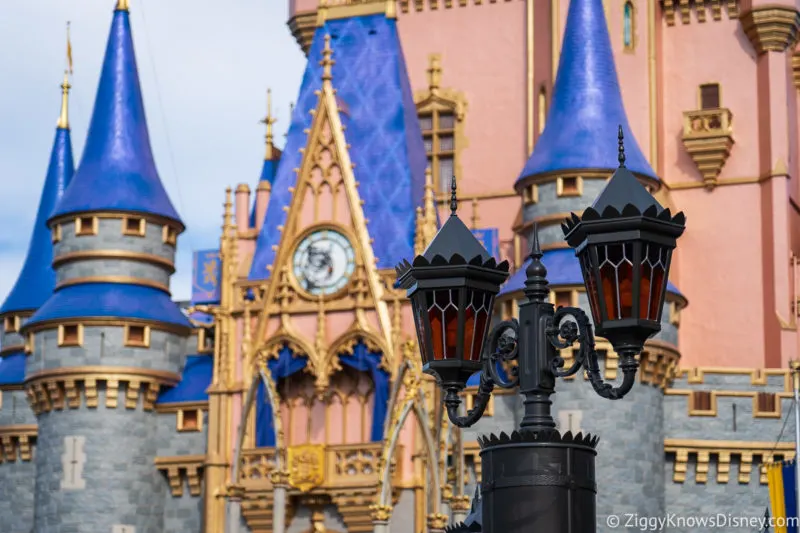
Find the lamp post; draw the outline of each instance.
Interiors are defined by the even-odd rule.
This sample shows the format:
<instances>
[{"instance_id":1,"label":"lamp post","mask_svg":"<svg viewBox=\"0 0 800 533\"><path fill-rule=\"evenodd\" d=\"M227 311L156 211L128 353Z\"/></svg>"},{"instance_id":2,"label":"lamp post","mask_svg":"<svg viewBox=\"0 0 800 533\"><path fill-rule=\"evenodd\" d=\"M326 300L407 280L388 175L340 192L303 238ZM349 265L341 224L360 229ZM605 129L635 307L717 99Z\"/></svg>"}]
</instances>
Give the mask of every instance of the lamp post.
<instances>
[{"instance_id":1,"label":"lamp post","mask_svg":"<svg viewBox=\"0 0 800 533\"><path fill-rule=\"evenodd\" d=\"M452 424L462 428L473 426L483 415L494 387L518 388L524 399L524 414L517 432L480 437L482 465L482 528L484 533L511 533L537 531L560 533L590 533L596 530L594 463L597 436L557 432L551 409L556 378L574 375L584 369L596 394L612 401L624 398L634 384L639 363L637 358L646 340L659 332L672 252L685 227L685 217L663 208L626 168L621 126L619 130L619 166L600 195L581 217L573 214L561 225L568 243L579 259L595 327L581 308L555 307L548 301L549 289L535 226L524 291L527 301L519 305L519 320L504 321L489 329L495 297L508 276L508 262L497 263L457 216L455 179L452 186L451 215L422 254L397 266L398 285L407 290L412 304L424 372L434 376L445 393L443 401ZM605 382L601 376L593 331L609 340L619 357L623 378L618 387ZM460 393L470 376L480 371L480 383L474 406L464 415L459 415ZM577 343L579 350L568 369L558 351ZM518 363L508 380L501 376L497 366L515 359Z\"/></svg>"}]
</instances>

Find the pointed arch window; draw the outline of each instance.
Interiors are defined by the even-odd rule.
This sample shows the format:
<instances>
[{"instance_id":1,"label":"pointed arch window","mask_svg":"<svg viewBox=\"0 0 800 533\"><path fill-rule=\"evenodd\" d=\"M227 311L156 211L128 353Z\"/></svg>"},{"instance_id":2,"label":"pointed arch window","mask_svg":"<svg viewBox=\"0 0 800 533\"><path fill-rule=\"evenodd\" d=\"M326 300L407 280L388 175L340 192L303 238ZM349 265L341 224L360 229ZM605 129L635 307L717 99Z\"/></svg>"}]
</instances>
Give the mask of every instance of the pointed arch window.
<instances>
[{"instance_id":1,"label":"pointed arch window","mask_svg":"<svg viewBox=\"0 0 800 533\"><path fill-rule=\"evenodd\" d=\"M629 51L633 51L635 48L635 8L631 0L626 0L623 6L623 40L624 50Z\"/></svg>"},{"instance_id":2,"label":"pointed arch window","mask_svg":"<svg viewBox=\"0 0 800 533\"><path fill-rule=\"evenodd\" d=\"M431 167L433 181L438 193L449 192L452 176L460 176L459 153L466 145L463 124L466 107L466 99L460 92L440 88L441 72L440 57L437 53L429 57L430 65L428 69L429 87L415 95L415 101L429 166Z\"/></svg>"}]
</instances>

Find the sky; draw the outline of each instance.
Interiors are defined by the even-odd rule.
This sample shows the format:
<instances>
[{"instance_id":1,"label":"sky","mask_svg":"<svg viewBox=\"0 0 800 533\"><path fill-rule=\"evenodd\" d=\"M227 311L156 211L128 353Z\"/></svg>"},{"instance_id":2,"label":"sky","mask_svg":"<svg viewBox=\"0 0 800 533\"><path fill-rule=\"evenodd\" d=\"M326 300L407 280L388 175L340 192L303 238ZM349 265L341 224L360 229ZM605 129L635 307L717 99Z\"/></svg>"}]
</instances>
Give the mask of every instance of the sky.
<instances>
[{"instance_id":1,"label":"sky","mask_svg":"<svg viewBox=\"0 0 800 533\"><path fill-rule=\"evenodd\" d=\"M263 164L265 126L259 122L266 114L266 88L272 88L273 114L276 118L276 143L281 147L288 124L290 105L298 93L306 60L287 26L289 2L282 0L239 0L228 2L205 0L129 0L134 42L152 146L162 182L188 230L178 240L177 270L172 279L172 295L177 301L190 299L192 251L218 248L225 188L245 182L254 190ZM25 257L52 147L61 99L61 85L66 64L66 22L70 22L74 71L70 101L70 122L76 166L80 159L93 106L112 15L117 0L0 0L0 215L0 304L13 286Z\"/></svg>"}]
</instances>

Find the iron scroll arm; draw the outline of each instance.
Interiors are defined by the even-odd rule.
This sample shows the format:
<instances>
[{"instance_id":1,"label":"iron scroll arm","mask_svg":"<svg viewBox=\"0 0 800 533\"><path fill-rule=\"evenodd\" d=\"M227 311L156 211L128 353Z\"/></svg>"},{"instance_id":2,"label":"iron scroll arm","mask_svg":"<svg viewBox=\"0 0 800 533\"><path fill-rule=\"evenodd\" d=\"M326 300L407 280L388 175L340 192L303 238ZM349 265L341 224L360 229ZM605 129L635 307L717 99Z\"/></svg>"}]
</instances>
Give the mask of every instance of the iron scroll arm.
<instances>
[{"instance_id":1,"label":"iron scroll arm","mask_svg":"<svg viewBox=\"0 0 800 533\"><path fill-rule=\"evenodd\" d=\"M549 342L558 350L570 347L577 341L579 349L571 366L567 370L562 370L565 364L564 359L558 355L551 361L551 371L555 377L566 377L574 375L583 368L587 371L588 378L595 392L601 397L612 400L622 399L633 387L639 364L635 357L636 353L628 351L619 354L620 360L619 367L623 373L622 383L616 387L604 381L600 371L595 343L593 328L586 313L582 309L571 307L561 307L556 310L547 331ZM568 318L573 320L564 320Z\"/></svg>"},{"instance_id":2,"label":"iron scroll arm","mask_svg":"<svg viewBox=\"0 0 800 533\"><path fill-rule=\"evenodd\" d=\"M481 418L485 411L495 386L507 389L517 386L519 380L518 375L518 369L515 367L511 369L512 379L504 380L499 374L497 368L500 363L513 360L518 357L518 346L519 322L515 319L498 323L490 332L486 351L482 354L483 366L480 375L480 383L475 399L473 408L468 411L465 416L459 416L458 411L461 401L458 395L458 390L454 388L447 389L444 402L450 421L459 428L467 428L472 426ZM513 337L506 334L509 330L514 332Z\"/></svg>"}]
</instances>

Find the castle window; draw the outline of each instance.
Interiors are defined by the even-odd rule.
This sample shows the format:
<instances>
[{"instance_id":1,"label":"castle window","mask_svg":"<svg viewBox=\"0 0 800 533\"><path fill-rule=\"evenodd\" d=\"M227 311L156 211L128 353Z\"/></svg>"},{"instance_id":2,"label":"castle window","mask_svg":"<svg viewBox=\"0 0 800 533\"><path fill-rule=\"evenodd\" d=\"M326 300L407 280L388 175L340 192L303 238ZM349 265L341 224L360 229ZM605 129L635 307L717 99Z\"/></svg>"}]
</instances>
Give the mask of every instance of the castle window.
<instances>
[{"instance_id":1,"label":"castle window","mask_svg":"<svg viewBox=\"0 0 800 533\"><path fill-rule=\"evenodd\" d=\"M88 236L97 235L98 231L98 219L95 217L78 217L75 221L75 236Z\"/></svg>"},{"instance_id":2,"label":"castle window","mask_svg":"<svg viewBox=\"0 0 800 533\"><path fill-rule=\"evenodd\" d=\"M524 188L523 193L523 202L525 206L530 205L538 203L538 185L532 184Z\"/></svg>"},{"instance_id":3,"label":"castle window","mask_svg":"<svg viewBox=\"0 0 800 533\"><path fill-rule=\"evenodd\" d=\"M199 353L207 353L213 351L213 341L212 337L205 328L201 328L198 330L197 341L197 349Z\"/></svg>"},{"instance_id":4,"label":"castle window","mask_svg":"<svg viewBox=\"0 0 800 533\"><path fill-rule=\"evenodd\" d=\"M518 309L517 302L513 299L502 302L501 313L501 319L505 321L505 320L509 320L518 316Z\"/></svg>"},{"instance_id":5,"label":"castle window","mask_svg":"<svg viewBox=\"0 0 800 533\"><path fill-rule=\"evenodd\" d=\"M538 133L542 133L545 127L547 110L546 92L546 88L543 86L541 86L539 91L538 98Z\"/></svg>"},{"instance_id":6,"label":"castle window","mask_svg":"<svg viewBox=\"0 0 800 533\"><path fill-rule=\"evenodd\" d=\"M556 308L561 307L570 307L572 304L572 290L563 290L561 291L554 291L554 297L553 302Z\"/></svg>"},{"instance_id":7,"label":"castle window","mask_svg":"<svg viewBox=\"0 0 800 533\"><path fill-rule=\"evenodd\" d=\"M715 410L713 410L712 401L712 396L710 391L693 391L691 398L691 413L698 414L715 414Z\"/></svg>"},{"instance_id":8,"label":"castle window","mask_svg":"<svg viewBox=\"0 0 800 533\"><path fill-rule=\"evenodd\" d=\"M699 87L700 101L700 108L704 110L709 109L717 109L721 107L720 90L720 85L717 83L712 83L708 84L704 84Z\"/></svg>"},{"instance_id":9,"label":"castle window","mask_svg":"<svg viewBox=\"0 0 800 533\"><path fill-rule=\"evenodd\" d=\"M20 316L8 316L4 318L4 333L13 333L18 332L20 325Z\"/></svg>"},{"instance_id":10,"label":"castle window","mask_svg":"<svg viewBox=\"0 0 800 533\"><path fill-rule=\"evenodd\" d=\"M440 193L449 193L453 176L459 174L458 153L464 147L463 134L463 124L465 99L460 93L440 87L441 75L440 56L433 54L430 58L430 66L428 70L429 88L417 94L415 99L417 104L418 117L428 161L436 189Z\"/></svg>"},{"instance_id":11,"label":"castle window","mask_svg":"<svg viewBox=\"0 0 800 533\"><path fill-rule=\"evenodd\" d=\"M145 219L137 217L125 217L122 222L123 226L122 231L123 235L131 236L144 237L146 229L146 223Z\"/></svg>"},{"instance_id":12,"label":"castle window","mask_svg":"<svg viewBox=\"0 0 800 533\"><path fill-rule=\"evenodd\" d=\"M162 229L162 241L166 244L175 246L177 242L177 231L175 228L168 226L164 226Z\"/></svg>"},{"instance_id":13,"label":"castle window","mask_svg":"<svg viewBox=\"0 0 800 533\"><path fill-rule=\"evenodd\" d=\"M126 325L124 332L124 345L130 347L142 347L147 348L150 344L150 330L149 326L140 326Z\"/></svg>"},{"instance_id":14,"label":"castle window","mask_svg":"<svg viewBox=\"0 0 800 533\"><path fill-rule=\"evenodd\" d=\"M780 416L779 405L780 407L776 394L767 392L758 392L754 399L754 415L761 417Z\"/></svg>"},{"instance_id":15,"label":"castle window","mask_svg":"<svg viewBox=\"0 0 800 533\"><path fill-rule=\"evenodd\" d=\"M582 178L579 176L567 176L563 177L558 177L556 184L556 192L558 197L569 196L580 196L582 193Z\"/></svg>"},{"instance_id":16,"label":"castle window","mask_svg":"<svg viewBox=\"0 0 800 533\"><path fill-rule=\"evenodd\" d=\"M61 225L60 224L56 224L51 230L51 239L53 244L60 242L62 235Z\"/></svg>"},{"instance_id":17,"label":"castle window","mask_svg":"<svg viewBox=\"0 0 800 533\"><path fill-rule=\"evenodd\" d=\"M632 1L626 1L623 8L623 43L625 51L632 51L635 47L635 11Z\"/></svg>"},{"instance_id":18,"label":"castle window","mask_svg":"<svg viewBox=\"0 0 800 533\"><path fill-rule=\"evenodd\" d=\"M64 324L59 325L58 334L58 347L81 346L83 343L83 327L79 324Z\"/></svg>"},{"instance_id":19,"label":"castle window","mask_svg":"<svg viewBox=\"0 0 800 533\"><path fill-rule=\"evenodd\" d=\"M177 413L177 430L181 432L202 431L202 410L198 409L189 409L187 410L179 410Z\"/></svg>"},{"instance_id":20,"label":"castle window","mask_svg":"<svg viewBox=\"0 0 800 533\"><path fill-rule=\"evenodd\" d=\"M29 354L33 353L34 349L34 340L35 338L33 333L29 333L27 337L27 340L24 347L24 353Z\"/></svg>"}]
</instances>

